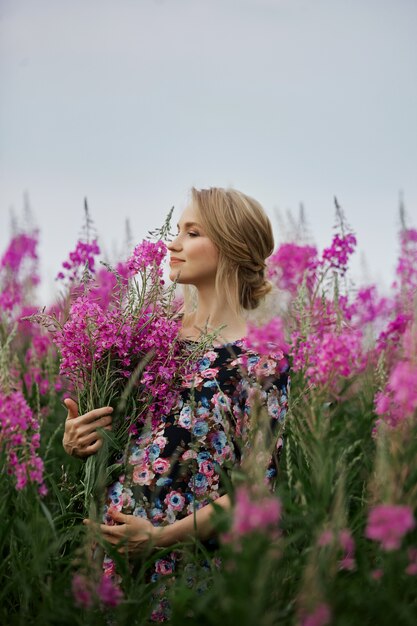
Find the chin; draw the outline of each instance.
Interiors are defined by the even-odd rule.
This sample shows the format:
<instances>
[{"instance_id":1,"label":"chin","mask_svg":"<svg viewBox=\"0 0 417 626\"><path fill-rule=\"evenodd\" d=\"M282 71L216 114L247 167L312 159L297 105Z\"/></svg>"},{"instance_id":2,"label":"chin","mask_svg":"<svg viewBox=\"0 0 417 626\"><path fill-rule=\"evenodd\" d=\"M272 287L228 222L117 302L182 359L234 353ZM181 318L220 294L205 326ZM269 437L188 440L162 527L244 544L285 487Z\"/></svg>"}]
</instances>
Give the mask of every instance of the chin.
<instances>
[{"instance_id":1,"label":"chin","mask_svg":"<svg viewBox=\"0 0 417 626\"><path fill-rule=\"evenodd\" d=\"M180 272L171 271L169 274L169 278L173 283L175 280L178 284L182 284L183 282L182 278L181 280Z\"/></svg>"}]
</instances>

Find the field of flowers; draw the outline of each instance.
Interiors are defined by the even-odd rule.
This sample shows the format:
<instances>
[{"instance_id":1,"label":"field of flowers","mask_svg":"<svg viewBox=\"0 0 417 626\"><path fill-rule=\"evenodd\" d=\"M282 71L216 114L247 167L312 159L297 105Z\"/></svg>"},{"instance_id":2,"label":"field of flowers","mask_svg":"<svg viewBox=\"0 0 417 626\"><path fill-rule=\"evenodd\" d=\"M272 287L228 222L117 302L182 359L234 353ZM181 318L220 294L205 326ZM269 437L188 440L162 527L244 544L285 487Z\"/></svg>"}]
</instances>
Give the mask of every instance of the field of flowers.
<instances>
[{"instance_id":1,"label":"field of flowers","mask_svg":"<svg viewBox=\"0 0 417 626\"><path fill-rule=\"evenodd\" d=\"M324 251L300 242L281 244L269 260L269 277L275 286L269 319L249 326L248 341L261 355L277 344L291 363L291 387L282 435L284 441L274 493L265 486L261 461L268 453L261 407L253 406L259 424L241 467L234 472L229 487L234 506L231 513L219 510L214 518L220 543L215 558L208 558L204 545L195 540L178 547L183 568L173 573L164 559L167 550L150 550L132 568L122 553L105 547L122 579L120 586L104 574L91 555L92 538L82 522L95 502L117 461L117 446L143 427L144 419L156 420L175 403L175 371L190 364L179 362L175 347L176 321L169 313L176 298L173 288L164 285L162 272L167 224L114 268L99 263L100 247L87 231L58 272L56 302L42 304L38 299L38 232L27 230L13 233L0 261L0 453L2 486L0 536L0 623L10 625L138 625L150 622L155 584L145 576L150 563L157 560L160 574L166 577L172 613L170 623L231 626L278 625L322 626L358 624L416 626L417 615L417 230L404 225L399 235L399 253L395 281L388 296L380 294L376 285L349 287L349 261L357 242L337 207L337 233ZM62 443L66 413L63 398L77 398L82 412L106 404L117 405L121 417L111 433L102 431L105 443L99 454L84 461L65 454Z\"/></svg>"}]
</instances>

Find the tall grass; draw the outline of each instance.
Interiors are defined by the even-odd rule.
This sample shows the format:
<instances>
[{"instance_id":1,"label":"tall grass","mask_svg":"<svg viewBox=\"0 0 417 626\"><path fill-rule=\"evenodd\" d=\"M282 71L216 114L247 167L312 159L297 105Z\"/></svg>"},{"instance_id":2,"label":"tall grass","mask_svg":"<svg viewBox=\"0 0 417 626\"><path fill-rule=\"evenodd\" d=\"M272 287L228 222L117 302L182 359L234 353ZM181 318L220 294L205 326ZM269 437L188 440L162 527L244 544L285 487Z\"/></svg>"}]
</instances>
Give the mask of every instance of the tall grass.
<instances>
[{"instance_id":1,"label":"tall grass","mask_svg":"<svg viewBox=\"0 0 417 626\"><path fill-rule=\"evenodd\" d=\"M230 538L233 513L218 509L214 519L218 543L213 553L195 538L177 547L181 555L181 568L166 578L173 625L288 626L295 624L311 626L366 624L413 626L417 623L417 528L401 531L398 546L391 550L368 536L370 512L379 505L408 507L415 516L417 509L417 417L415 409L393 420L376 413L377 394L386 391L394 365L404 361L417 364L415 290L417 259L409 256L408 279L394 289L388 314L386 308L366 323L348 315L346 301L358 304L357 295L335 291L325 281L307 286L305 266L296 292L292 292L286 329L294 344L310 345L310 352L303 365L293 370L275 493L281 504L280 524ZM97 598L89 608L78 605L73 593L74 574L87 563L94 569L91 553L86 553L86 530L83 524L83 461L65 455L62 446L65 413L58 375L57 357L51 346L39 359L51 384L47 387L23 377L36 361L26 358L36 335L20 327L10 343L12 331L28 303L22 286L21 300L2 312L1 348L2 394L14 387L21 388L41 427L39 456L43 459L46 494L40 495L38 483L29 480L24 488L18 490L0 429L1 462L0 537L0 623L10 625L141 625L149 621L156 584L145 575L151 562L166 555L167 550L151 550L132 565L122 555L105 545L123 574L123 600L116 606L107 606ZM330 301L332 305L332 332L337 336L362 324L361 366L340 375L334 354L332 372L324 382L315 380L307 364L324 341L317 329L316 302L325 305L318 317L323 321ZM228 487L233 500L238 484L253 494L259 486L259 450L254 445ZM396 334L388 325L401 314L409 316L403 329ZM2 264L3 293L10 282L7 263ZM410 391L417 388L417 380L409 378Z\"/></svg>"}]
</instances>

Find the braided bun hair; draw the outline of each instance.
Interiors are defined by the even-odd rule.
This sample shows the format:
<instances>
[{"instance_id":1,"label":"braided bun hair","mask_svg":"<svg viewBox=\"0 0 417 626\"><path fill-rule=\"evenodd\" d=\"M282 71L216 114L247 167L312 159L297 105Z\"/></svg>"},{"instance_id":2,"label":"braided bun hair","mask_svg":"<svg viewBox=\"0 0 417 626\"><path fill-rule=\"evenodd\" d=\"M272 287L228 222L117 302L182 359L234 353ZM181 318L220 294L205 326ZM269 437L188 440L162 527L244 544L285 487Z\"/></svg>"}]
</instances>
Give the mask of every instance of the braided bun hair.
<instances>
[{"instance_id":1,"label":"braided bun hair","mask_svg":"<svg viewBox=\"0 0 417 626\"><path fill-rule=\"evenodd\" d=\"M219 263L216 278L216 286L219 292L225 292L229 303L237 310L244 309L248 310L255 309L263 298L271 289L271 284L265 279L266 259L273 253L274 241L271 223L261 205L254 199L234 189L212 188L199 190L192 188L192 201L200 214L202 224L208 236L219 250Z\"/></svg>"}]
</instances>

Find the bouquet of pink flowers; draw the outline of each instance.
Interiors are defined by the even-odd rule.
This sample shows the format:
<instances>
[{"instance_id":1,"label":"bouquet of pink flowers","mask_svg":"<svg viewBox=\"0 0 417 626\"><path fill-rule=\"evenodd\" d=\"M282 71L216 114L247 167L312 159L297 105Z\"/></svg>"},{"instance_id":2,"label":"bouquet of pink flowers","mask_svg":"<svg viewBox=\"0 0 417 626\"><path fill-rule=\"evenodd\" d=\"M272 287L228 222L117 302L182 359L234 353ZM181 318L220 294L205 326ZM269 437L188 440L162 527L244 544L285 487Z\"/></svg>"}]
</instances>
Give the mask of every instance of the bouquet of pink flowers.
<instances>
[{"instance_id":1,"label":"bouquet of pink flowers","mask_svg":"<svg viewBox=\"0 0 417 626\"><path fill-rule=\"evenodd\" d=\"M136 247L129 259L114 270L108 266L95 277L91 273L94 269L94 255L99 253L98 245L79 242L76 249L64 267L70 274L71 286L71 302L65 321L54 315L37 314L35 320L47 326L53 333L53 340L61 356L60 373L69 380L81 414L103 406L112 406L112 432L101 430L104 444L96 455L90 456L85 463L83 482L84 486L84 503L89 515L94 515L93 504L100 510L102 499L113 470L119 471L131 436L136 436L145 423L156 423L169 413L177 401L176 380L192 360L190 352L185 356L178 341L179 319L174 304L175 284L166 289L162 276L161 265L167 250L162 240L168 236L169 224L168 218L164 227L155 231L155 241L145 240ZM77 282L72 268L80 261L84 261L89 274Z\"/></svg>"}]
</instances>

